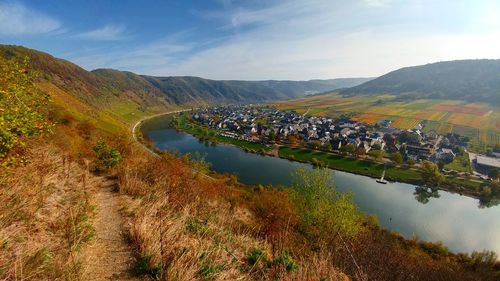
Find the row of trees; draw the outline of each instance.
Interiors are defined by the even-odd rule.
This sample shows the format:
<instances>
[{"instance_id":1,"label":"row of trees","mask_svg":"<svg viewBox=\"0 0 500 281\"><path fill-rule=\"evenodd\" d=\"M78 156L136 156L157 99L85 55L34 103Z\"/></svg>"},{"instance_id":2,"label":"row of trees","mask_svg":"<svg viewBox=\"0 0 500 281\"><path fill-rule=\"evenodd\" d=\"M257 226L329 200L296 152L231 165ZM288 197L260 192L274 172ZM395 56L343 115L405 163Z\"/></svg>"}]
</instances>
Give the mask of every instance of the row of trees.
<instances>
[{"instance_id":1,"label":"row of trees","mask_svg":"<svg viewBox=\"0 0 500 281\"><path fill-rule=\"evenodd\" d=\"M380 148L375 148L371 150L367 153L363 147L358 148L353 144L348 144L343 146L339 149L340 153L346 155L350 155L356 157L361 157L367 155L378 161L380 161L386 156L386 152ZM309 144L311 148L319 150L331 151L333 146L329 143L322 144L318 141L313 141ZM400 151L391 154L389 158L394 164L399 165L404 162L404 158ZM407 164L412 167L416 162L412 159L408 159Z\"/></svg>"}]
</instances>

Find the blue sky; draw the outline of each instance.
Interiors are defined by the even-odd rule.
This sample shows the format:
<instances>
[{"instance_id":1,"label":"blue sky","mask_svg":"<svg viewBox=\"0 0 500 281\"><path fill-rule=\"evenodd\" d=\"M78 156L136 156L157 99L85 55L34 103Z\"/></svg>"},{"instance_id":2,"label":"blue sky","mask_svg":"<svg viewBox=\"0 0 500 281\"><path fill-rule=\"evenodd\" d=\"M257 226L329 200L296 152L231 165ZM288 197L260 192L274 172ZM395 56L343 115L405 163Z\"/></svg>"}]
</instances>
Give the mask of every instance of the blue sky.
<instances>
[{"instance_id":1,"label":"blue sky","mask_svg":"<svg viewBox=\"0 0 500 281\"><path fill-rule=\"evenodd\" d=\"M22 45L47 52L72 61L89 70L97 68L113 68L151 75L192 75L215 79L287 79L300 80L322 78L377 76L401 67L453 59L500 58L500 0L319 0L201 0L197 1L177 0L150 1L110 0L25 1L0 0L0 43Z\"/></svg>"}]
</instances>

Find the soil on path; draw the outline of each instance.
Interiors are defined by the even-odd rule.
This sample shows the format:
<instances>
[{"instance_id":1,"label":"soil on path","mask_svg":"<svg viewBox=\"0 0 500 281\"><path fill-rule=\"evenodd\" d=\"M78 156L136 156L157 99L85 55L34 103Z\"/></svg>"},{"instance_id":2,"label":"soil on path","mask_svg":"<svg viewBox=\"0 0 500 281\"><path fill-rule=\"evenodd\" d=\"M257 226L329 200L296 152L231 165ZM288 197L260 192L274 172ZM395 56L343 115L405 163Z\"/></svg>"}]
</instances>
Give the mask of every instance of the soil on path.
<instances>
[{"instance_id":1,"label":"soil on path","mask_svg":"<svg viewBox=\"0 0 500 281\"><path fill-rule=\"evenodd\" d=\"M123 231L123 218L119 211L119 195L114 190L115 186L115 182L110 180L103 180L101 186L95 195L96 213L94 220L95 236L90 243L84 250L82 254L84 259L83 266L83 279L91 281L98 280L118 280L131 281L148 280L147 278L135 275L133 271L135 264L134 254L131 245L129 244Z\"/></svg>"}]
</instances>

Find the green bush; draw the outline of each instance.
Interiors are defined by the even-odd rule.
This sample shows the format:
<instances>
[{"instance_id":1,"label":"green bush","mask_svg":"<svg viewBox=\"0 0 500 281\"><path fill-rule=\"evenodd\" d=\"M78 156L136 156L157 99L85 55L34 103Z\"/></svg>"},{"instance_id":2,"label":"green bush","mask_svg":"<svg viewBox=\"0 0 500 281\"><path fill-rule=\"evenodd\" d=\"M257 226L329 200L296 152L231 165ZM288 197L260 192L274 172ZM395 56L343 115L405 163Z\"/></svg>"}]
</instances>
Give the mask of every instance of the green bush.
<instances>
[{"instance_id":1,"label":"green bush","mask_svg":"<svg viewBox=\"0 0 500 281\"><path fill-rule=\"evenodd\" d=\"M37 88L35 83L37 74L29 70L27 59L22 63L18 63L12 60L7 60L0 58L0 159L5 158L8 152L17 147L23 147L25 139L51 131L52 125L47 119L45 115L45 111L47 107L48 96Z\"/></svg>"},{"instance_id":2,"label":"green bush","mask_svg":"<svg viewBox=\"0 0 500 281\"><path fill-rule=\"evenodd\" d=\"M247 258L247 262L252 266L256 264L260 261L265 259L265 257L264 253L261 249L255 248L248 253Z\"/></svg>"},{"instance_id":3,"label":"green bush","mask_svg":"<svg viewBox=\"0 0 500 281\"><path fill-rule=\"evenodd\" d=\"M103 172L108 170L120 162L122 158L120 152L116 149L109 146L104 142L101 138L93 148L94 153L95 152L97 159L93 161L92 167L94 171L99 172Z\"/></svg>"},{"instance_id":4,"label":"green bush","mask_svg":"<svg viewBox=\"0 0 500 281\"><path fill-rule=\"evenodd\" d=\"M283 266L287 273L288 272L294 271L298 269L298 265L289 255L287 251L283 252L279 255L275 257L271 262L270 260L270 266Z\"/></svg>"},{"instance_id":5,"label":"green bush","mask_svg":"<svg viewBox=\"0 0 500 281\"><path fill-rule=\"evenodd\" d=\"M321 168L310 171L300 168L293 174L293 184L290 190L291 197L298 211L300 219L300 225L301 230L312 238L323 239L333 237L338 234L349 236L354 236L359 232L361 227L360 221L362 217L352 199L352 194L344 192L336 192L330 170Z\"/></svg>"}]
</instances>

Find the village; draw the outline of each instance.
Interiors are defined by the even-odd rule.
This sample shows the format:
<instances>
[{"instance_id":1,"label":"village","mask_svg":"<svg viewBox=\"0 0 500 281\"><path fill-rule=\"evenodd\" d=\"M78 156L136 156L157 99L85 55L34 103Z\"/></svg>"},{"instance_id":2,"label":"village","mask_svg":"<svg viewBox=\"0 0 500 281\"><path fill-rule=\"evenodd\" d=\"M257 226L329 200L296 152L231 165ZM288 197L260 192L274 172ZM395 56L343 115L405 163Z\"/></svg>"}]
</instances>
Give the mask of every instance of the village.
<instances>
[{"instance_id":1,"label":"village","mask_svg":"<svg viewBox=\"0 0 500 281\"><path fill-rule=\"evenodd\" d=\"M271 107L255 106L250 105L240 106L221 106L199 109L194 111L191 116L192 120L216 130L218 135L222 136L270 146L277 144L299 147L306 147L327 152L340 153L347 153L359 156L369 155L383 162L407 163L411 165L418 165L421 161L426 160L438 163L445 173L471 174L484 179L488 179L488 174L491 170L500 168L500 161L495 157L481 156L468 153L466 148L468 139L455 134L440 135L433 131L424 133L422 124L418 124L415 128L406 130L392 128L390 120L383 120L374 125L367 124L355 121L348 117L333 118L311 116L290 111L281 111ZM459 166L459 169L446 168L446 164L459 160L453 167Z\"/></svg>"}]
</instances>

